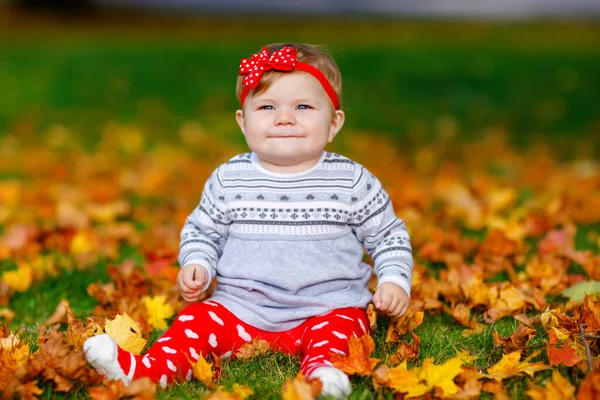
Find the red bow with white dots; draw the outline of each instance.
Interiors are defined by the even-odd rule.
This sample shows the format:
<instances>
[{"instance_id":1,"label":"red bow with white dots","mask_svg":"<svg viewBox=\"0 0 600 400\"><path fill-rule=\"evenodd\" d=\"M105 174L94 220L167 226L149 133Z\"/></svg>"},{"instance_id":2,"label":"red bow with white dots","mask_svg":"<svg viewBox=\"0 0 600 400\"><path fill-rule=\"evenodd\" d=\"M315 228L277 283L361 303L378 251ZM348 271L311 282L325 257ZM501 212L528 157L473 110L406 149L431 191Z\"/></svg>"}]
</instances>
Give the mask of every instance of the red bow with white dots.
<instances>
[{"instance_id":1,"label":"red bow with white dots","mask_svg":"<svg viewBox=\"0 0 600 400\"><path fill-rule=\"evenodd\" d=\"M251 58L242 58L238 74L245 77L241 83L250 89L255 89L258 85L264 72L272 69L282 71L290 71L294 69L297 60L296 55L296 49L291 47L285 47L275 52L269 57L267 48L265 46L260 53L251 55Z\"/></svg>"},{"instance_id":2,"label":"red bow with white dots","mask_svg":"<svg viewBox=\"0 0 600 400\"><path fill-rule=\"evenodd\" d=\"M297 60L297 49L287 46L275 51L270 57L266 46L258 54L254 54L249 58L242 58L239 69L239 75L244 77L242 81L243 89L240 98L242 106L250 90L255 89L259 84L264 72L271 70L284 71L300 70L308 73L315 77L320 83L329 97L333 105L334 109L338 110L339 104L337 94L323 73L317 68L311 65Z\"/></svg>"}]
</instances>

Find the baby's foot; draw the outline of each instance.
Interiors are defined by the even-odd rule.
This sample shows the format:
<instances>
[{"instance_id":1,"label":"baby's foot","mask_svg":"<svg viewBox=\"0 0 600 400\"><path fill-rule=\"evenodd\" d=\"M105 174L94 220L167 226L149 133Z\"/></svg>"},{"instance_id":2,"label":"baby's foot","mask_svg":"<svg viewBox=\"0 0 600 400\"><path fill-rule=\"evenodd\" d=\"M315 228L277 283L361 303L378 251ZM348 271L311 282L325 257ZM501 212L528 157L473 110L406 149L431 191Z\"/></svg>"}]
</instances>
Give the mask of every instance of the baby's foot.
<instances>
[{"instance_id":1,"label":"baby's foot","mask_svg":"<svg viewBox=\"0 0 600 400\"><path fill-rule=\"evenodd\" d=\"M127 385L131 382L131 378L125 374L117 359L118 353L118 347L114 340L107 334L101 334L88 338L84 343L83 348L87 361L102 375L111 380L121 380Z\"/></svg>"},{"instance_id":2,"label":"baby's foot","mask_svg":"<svg viewBox=\"0 0 600 400\"><path fill-rule=\"evenodd\" d=\"M321 395L334 397L338 399L345 399L351 394L351 385L348 376L340 370L333 367L323 366L317 368L310 374L310 378L318 378L322 383Z\"/></svg>"}]
</instances>

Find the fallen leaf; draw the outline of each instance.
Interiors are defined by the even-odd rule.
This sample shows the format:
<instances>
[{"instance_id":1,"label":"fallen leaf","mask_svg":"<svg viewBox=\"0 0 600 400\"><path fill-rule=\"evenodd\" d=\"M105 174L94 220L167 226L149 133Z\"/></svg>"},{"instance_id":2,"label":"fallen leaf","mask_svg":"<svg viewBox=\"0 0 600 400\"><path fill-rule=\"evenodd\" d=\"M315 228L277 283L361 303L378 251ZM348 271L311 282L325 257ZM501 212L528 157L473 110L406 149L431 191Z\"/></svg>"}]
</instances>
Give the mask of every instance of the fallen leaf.
<instances>
[{"instance_id":1,"label":"fallen leaf","mask_svg":"<svg viewBox=\"0 0 600 400\"><path fill-rule=\"evenodd\" d=\"M214 373L212 367L212 363L207 362L201 353L198 359L195 363L188 358L189 363L192 367L193 375L208 388L215 388L216 386L214 380Z\"/></svg>"},{"instance_id":2,"label":"fallen leaf","mask_svg":"<svg viewBox=\"0 0 600 400\"><path fill-rule=\"evenodd\" d=\"M482 388L482 384L478 370L474 367L467 367L463 366L462 371L455 380L459 387L459 391L451 397L454 399L461 400L475 399L479 399L481 395Z\"/></svg>"},{"instance_id":3,"label":"fallen leaf","mask_svg":"<svg viewBox=\"0 0 600 400\"><path fill-rule=\"evenodd\" d=\"M399 393L406 393L407 398L422 396L435 388L439 388L445 396L456 394L459 390L458 386L454 382L454 378L460 374L462 370L462 361L459 357L455 357L440 365L435 365L432 358L426 358L423 362L420 368L416 368L412 370L407 370L407 362L405 361L398 366L388 371L389 386L395 391Z\"/></svg>"},{"instance_id":4,"label":"fallen leaf","mask_svg":"<svg viewBox=\"0 0 600 400\"><path fill-rule=\"evenodd\" d=\"M508 354L504 354L498 363L488 369L488 374L481 374L486 377L500 381L507 378L526 373L533 377L534 373L538 371L549 369L552 367L541 362L533 363L529 363L528 361L532 356L522 362L520 361L521 353L519 350Z\"/></svg>"},{"instance_id":5,"label":"fallen leaf","mask_svg":"<svg viewBox=\"0 0 600 400\"><path fill-rule=\"evenodd\" d=\"M404 361L399 365L387 371L387 379L389 383L388 386L396 392L405 393L408 398L413 397L417 397L429 392L431 388L426 383L421 381L418 375L418 368L410 371L407 368L407 361Z\"/></svg>"},{"instance_id":6,"label":"fallen leaf","mask_svg":"<svg viewBox=\"0 0 600 400\"><path fill-rule=\"evenodd\" d=\"M93 369L87 367L87 362L82 353L75 353L69 346L64 343L64 337L62 333L58 332L57 326L47 332L39 331L38 336L38 350L29 357L28 372L35 375L39 374L45 379L54 382L54 390L61 392L69 392L73 387L73 383L78 381L84 384L98 384L103 378Z\"/></svg>"},{"instance_id":7,"label":"fallen leaf","mask_svg":"<svg viewBox=\"0 0 600 400\"><path fill-rule=\"evenodd\" d=\"M248 397L253 394L253 390L249 386L234 384L231 392L223 387L218 387L216 391L204 397L207 400L244 400Z\"/></svg>"},{"instance_id":8,"label":"fallen leaf","mask_svg":"<svg viewBox=\"0 0 600 400\"><path fill-rule=\"evenodd\" d=\"M417 359L419 354L421 341L419 336L415 335L414 332L411 332L413 339L413 343L403 342L400 343L395 353L389 356L386 361L390 366L394 366L406 360L412 360Z\"/></svg>"},{"instance_id":9,"label":"fallen leaf","mask_svg":"<svg viewBox=\"0 0 600 400\"><path fill-rule=\"evenodd\" d=\"M381 360L369 357L375 348L375 346L372 336L364 334L360 339L354 336L351 336L348 343L349 345L349 350L348 355L331 354L331 361L335 367L350 375L357 374L363 376L369 376L377 363Z\"/></svg>"},{"instance_id":10,"label":"fallen leaf","mask_svg":"<svg viewBox=\"0 0 600 400\"><path fill-rule=\"evenodd\" d=\"M67 299L62 299L59 303L53 315L48 318L44 324L46 326L65 322L67 313L67 309L71 307Z\"/></svg>"},{"instance_id":11,"label":"fallen leaf","mask_svg":"<svg viewBox=\"0 0 600 400\"><path fill-rule=\"evenodd\" d=\"M121 380L104 381L104 386L88 387L88 394L92 400L115 400L124 399L147 400L154 400L156 396L157 385L148 378L144 377L133 380L129 385L125 385Z\"/></svg>"},{"instance_id":12,"label":"fallen leaf","mask_svg":"<svg viewBox=\"0 0 600 400\"><path fill-rule=\"evenodd\" d=\"M23 292L29 289L32 283L33 278L32 269L28 263L24 263L20 262L22 263L17 263L18 266L16 270L7 271L2 274L2 280L8 284L14 291L19 292Z\"/></svg>"},{"instance_id":13,"label":"fallen leaf","mask_svg":"<svg viewBox=\"0 0 600 400\"><path fill-rule=\"evenodd\" d=\"M569 400L574 399L575 389L568 380L563 377L558 370L554 369L552 375L552 380L545 382L544 387L540 386L531 386L526 392L527 395L534 400Z\"/></svg>"},{"instance_id":14,"label":"fallen leaf","mask_svg":"<svg viewBox=\"0 0 600 400\"><path fill-rule=\"evenodd\" d=\"M536 336L536 330L525 326L526 325L521 325L507 338L502 338L495 330L492 332L495 346L498 347L503 346L503 350L504 354L512 352L516 350L521 350L525 349L526 345L530 340Z\"/></svg>"},{"instance_id":15,"label":"fallen leaf","mask_svg":"<svg viewBox=\"0 0 600 400\"><path fill-rule=\"evenodd\" d=\"M576 283L568 288L562 291L562 295L569 298L571 300L577 302L581 302L585 296L591 294L600 293L600 281L590 280Z\"/></svg>"},{"instance_id":16,"label":"fallen leaf","mask_svg":"<svg viewBox=\"0 0 600 400\"><path fill-rule=\"evenodd\" d=\"M110 335L121 349L128 351L134 354L139 355L145 346L147 341L141 335L139 324L132 319L126 312L122 314L118 315L112 320L106 320L105 328L105 332Z\"/></svg>"},{"instance_id":17,"label":"fallen leaf","mask_svg":"<svg viewBox=\"0 0 600 400\"><path fill-rule=\"evenodd\" d=\"M577 393L576 400L596 400L600 398L600 370L595 370L587 374L585 378L581 384Z\"/></svg>"},{"instance_id":18,"label":"fallen leaf","mask_svg":"<svg viewBox=\"0 0 600 400\"><path fill-rule=\"evenodd\" d=\"M321 392L321 381L317 379L313 380L307 382L302 374L300 372L295 379L287 379L283 387L282 400L312 400Z\"/></svg>"},{"instance_id":19,"label":"fallen leaf","mask_svg":"<svg viewBox=\"0 0 600 400\"><path fill-rule=\"evenodd\" d=\"M386 335L386 342L397 342L401 336L405 335L410 332L423 323L424 317L424 311L418 311L414 312L410 310L405 315L397 319L392 321L388 327Z\"/></svg>"},{"instance_id":20,"label":"fallen leaf","mask_svg":"<svg viewBox=\"0 0 600 400\"><path fill-rule=\"evenodd\" d=\"M242 359L249 360L255 357L268 353L271 349L270 342L262 339L253 338L251 342L244 343L243 345L239 347L235 354L236 358Z\"/></svg>"},{"instance_id":21,"label":"fallen leaf","mask_svg":"<svg viewBox=\"0 0 600 400\"><path fill-rule=\"evenodd\" d=\"M370 302L367 307L366 314L367 312L367 317L371 331L375 330L377 326L377 312L373 303L371 302Z\"/></svg>"},{"instance_id":22,"label":"fallen leaf","mask_svg":"<svg viewBox=\"0 0 600 400\"><path fill-rule=\"evenodd\" d=\"M549 339L547 347L547 352L550 365L554 366L562 364L569 367L573 366L582 360L581 356L577 354L577 350L566 343L562 344L562 346L558 348L556 333L552 330L548 332Z\"/></svg>"},{"instance_id":23,"label":"fallen leaf","mask_svg":"<svg viewBox=\"0 0 600 400\"><path fill-rule=\"evenodd\" d=\"M168 328L166 320L175 314L172 306L166 303L166 296L162 295L153 297L145 296L142 299L146 308L148 315L148 323L154 328L163 330Z\"/></svg>"}]
</instances>

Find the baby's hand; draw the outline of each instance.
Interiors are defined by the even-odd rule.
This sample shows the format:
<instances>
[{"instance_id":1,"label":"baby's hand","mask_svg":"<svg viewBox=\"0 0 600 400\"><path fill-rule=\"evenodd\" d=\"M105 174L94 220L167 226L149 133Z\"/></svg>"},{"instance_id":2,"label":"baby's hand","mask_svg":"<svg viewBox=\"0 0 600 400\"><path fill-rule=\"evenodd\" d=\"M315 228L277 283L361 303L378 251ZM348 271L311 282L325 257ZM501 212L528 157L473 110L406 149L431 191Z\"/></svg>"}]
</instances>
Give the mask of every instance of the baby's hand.
<instances>
[{"instance_id":1,"label":"baby's hand","mask_svg":"<svg viewBox=\"0 0 600 400\"><path fill-rule=\"evenodd\" d=\"M405 314L408 309L410 298L404 289L395 283L391 282L383 282L377 289L373 297L373 301L376 308L387 315L394 318L398 318Z\"/></svg>"},{"instance_id":2,"label":"baby's hand","mask_svg":"<svg viewBox=\"0 0 600 400\"><path fill-rule=\"evenodd\" d=\"M203 266L196 264L190 264L180 269L180 270L177 276L177 286L182 296L186 301L191 303L197 301L205 286L208 280L208 272Z\"/></svg>"}]
</instances>

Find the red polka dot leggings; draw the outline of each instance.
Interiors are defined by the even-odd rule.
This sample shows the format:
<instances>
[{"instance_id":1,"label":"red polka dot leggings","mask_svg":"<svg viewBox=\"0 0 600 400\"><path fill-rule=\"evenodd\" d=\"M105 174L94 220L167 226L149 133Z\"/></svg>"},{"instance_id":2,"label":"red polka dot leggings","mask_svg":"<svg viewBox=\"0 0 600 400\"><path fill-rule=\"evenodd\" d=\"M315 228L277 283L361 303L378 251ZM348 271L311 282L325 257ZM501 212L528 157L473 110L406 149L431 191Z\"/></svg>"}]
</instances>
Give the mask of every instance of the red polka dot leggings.
<instances>
[{"instance_id":1,"label":"red polka dot leggings","mask_svg":"<svg viewBox=\"0 0 600 400\"><path fill-rule=\"evenodd\" d=\"M169 383L185 379L190 380L193 374L188 359L195 362L201 354L205 356L212 353L224 358L231 356L239 347L255 338L269 341L273 350L302 356L301 372L307 377L317 367L334 365L330 362L330 355L334 353L345 355L348 351L348 339L353 335L358 337L369 333L365 310L358 308L350 308L338 309L325 314L309 318L299 326L290 330L281 332L270 332L261 330L244 323L222 305L210 300L189 305L183 308L170 328L155 343L144 356L134 355L118 348L118 361L125 374L132 378L147 377L165 387Z\"/></svg>"}]
</instances>

